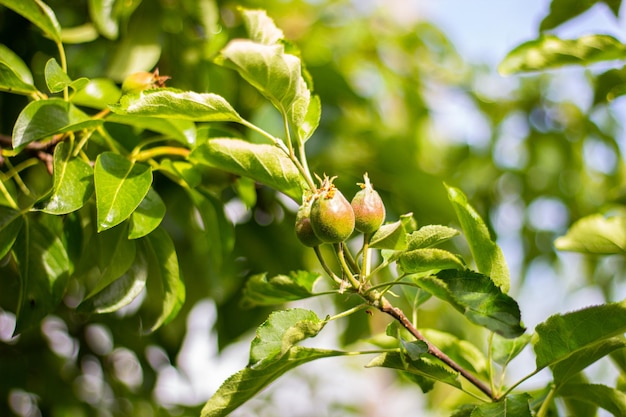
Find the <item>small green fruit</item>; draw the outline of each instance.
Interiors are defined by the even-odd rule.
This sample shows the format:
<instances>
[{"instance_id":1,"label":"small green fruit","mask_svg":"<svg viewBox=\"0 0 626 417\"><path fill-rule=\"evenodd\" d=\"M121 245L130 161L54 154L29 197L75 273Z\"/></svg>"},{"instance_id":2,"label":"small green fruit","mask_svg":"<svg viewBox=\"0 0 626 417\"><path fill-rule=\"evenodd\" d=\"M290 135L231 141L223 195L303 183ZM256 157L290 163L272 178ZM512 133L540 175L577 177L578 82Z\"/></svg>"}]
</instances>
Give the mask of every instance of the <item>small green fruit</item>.
<instances>
[{"instance_id":1,"label":"small green fruit","mask_svg":"<svg viewBox=\"0 0 626 417\"><path fill-rule=\"evenodd\" d=\"M142 71L131 74L123 81L122 88L122 93L125 94L134 92L138 92L149 89L165 86L165 81L171 78L168 76L160 76L157 68L154 72L150 72Z\"/></svg>"},{"instance_id":2,"label":"small green fruit","mask_svg":"<svg viewBox=\"0 0 626 417\"><path fill-rule=\"evenodd\" d=\"M323 243L317 236L314 231L311 224L310 215L312 200L309 196L300 207L296 215L295 230L297 238L306 246L311 247L317 246Z\"/></svg>"},{"instance_id":3,"label":"small green fruit","mask_svg":"<svg viewBox=\"0 0 626 417\"><path fill-rule=\"evenodd\" d=\"M373 233L378 230L384 221L386 215L384 204L379 194L373 188L366 173L364 176L364 183L360 185L362 189L356 193L351 203L355 216L355 228L362 233Z\"/></svg>"},{"instance_id":4,"label":"small green fruit","mask_svg":"<svg viewBox=\"0 0 626 417\"><path fill-rule=\"evenodd\" d=\"M325 177L321 187L316 194L312 203L310 215L311 225L316 236L322 241L326 243L337 243L342 242L349 238L354 230L355 220L353 209L348 201L332 182L334 178Z\"/></svg>"}]
</instances>

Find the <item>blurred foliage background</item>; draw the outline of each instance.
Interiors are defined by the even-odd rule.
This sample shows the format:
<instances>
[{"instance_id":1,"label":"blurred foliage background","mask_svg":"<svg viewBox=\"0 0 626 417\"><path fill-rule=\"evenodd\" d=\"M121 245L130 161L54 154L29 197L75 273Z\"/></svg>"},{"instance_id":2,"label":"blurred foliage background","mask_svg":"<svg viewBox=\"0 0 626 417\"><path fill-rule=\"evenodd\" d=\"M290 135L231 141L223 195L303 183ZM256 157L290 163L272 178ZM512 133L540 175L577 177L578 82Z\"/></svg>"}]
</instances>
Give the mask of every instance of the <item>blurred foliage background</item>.
<instances>
[{"instance_id":1,"label":"blurred foliage background","mask_svg":"<svg viewBox=\"0 0 626 417\"><path fill-rule=\"evenodd\" d=\"M502 78L491 67L467 61L438 27L416 16L399 20L380 2L314 0L310 1L125 0L117 26L102 20L92 11L96 1L48 1L65 30L70 77L110 78L119 83L131 72L156 68L172 77L167 86L224 95L243 116L270 131L281 131L279 115L232 71L213 65L212 60L227 40L244 34L236 7L264 8L299 48L323 105L321 125L307 148L313 172L338 176L337 184L350 197L366 171L386 203L389 221L411 211L419 224L456 225L442 182L460 187L488 222L503 247L513 274L512 296L520 298L523 316L532 328L535 308L541 320L552 307L583 288L596 301L619 299L623 262L620 257L602 260L571 258L556 254L551 243L575 220L588 214L619 209L624 200L621 125L614 106L606 97L622 74L618 67L593 71L580 69L530 76ZM198 331L213 335L222 350L241 338L267 317L269 310L244 310L238 303L247 276L266 271L273 275L300 268L317 268L311 251L298 244L293 232L294 206L269 189L256 187L218 172L204 173L234 226L235 246L218 231L205 230L187 196L164 180L156 179L156 187L169 208L164 225L175 238L188 296L179 318L154 334L142 336L132 307L119 314L85 318L65 308L45 320L39 328L12 339L17 285L1 264L0 273L0 416L196 416L208 388L182 395L166 394L161 378L185 378L179 366L195 359L181 349ZM41 86L45 61L56 55L55 47L23 18L0 7L0 40L28 63ZM454 314L435 303L427 307L433 314L420 316L420 325L437 327L472 340ZM0 93L0 134L8 136L26 98ZM354 317L345 329L339 329L341 343L350 344L369 334L369 317ZM363 408L337 405L338 409L299 411L300 415L365 415ZM193 327L192 314L210 316L214 329ZM217 388L219 374L206 374L206 386ZM253 403L238 415L263 415ZM570 100L562 91L580 91L579 100ZM456 251L468 254L460 239ZM210 129L234 129L228 124ZM203 357L217 352L198 351ZM42 169L30 175L46 176Z\"/></svg>"}]
</instances>

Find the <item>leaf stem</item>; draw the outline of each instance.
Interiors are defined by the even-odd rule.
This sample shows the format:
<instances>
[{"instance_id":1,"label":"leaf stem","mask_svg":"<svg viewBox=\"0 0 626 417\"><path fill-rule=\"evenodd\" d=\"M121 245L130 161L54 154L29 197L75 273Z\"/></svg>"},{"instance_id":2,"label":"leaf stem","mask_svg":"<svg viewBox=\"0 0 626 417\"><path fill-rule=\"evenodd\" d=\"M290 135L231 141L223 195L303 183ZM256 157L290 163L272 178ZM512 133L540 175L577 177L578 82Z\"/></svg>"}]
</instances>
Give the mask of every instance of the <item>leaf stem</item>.
<instances>
[{"instance_id":1,"label":"leaf stem","mask_svg":"<svg viewBox=\"0 0 626 417\"><path fill-rule=\"evenodd\" d=\"M356 280L352 271L348 265L345 258L344 247L343 242L335 244L335 249L340 265L342 268L344 273L347 277L350 282L355 289L360 289L360 283L357 279Z\"/></svg>"},{"instance_id":2,"label":"leaf stem","mask_svg":"<svg viewBox=\"0 0 626 417\"><path fill-rule=\"evenodd\" d=\"M1 191L4 197L11 206L13 208L17 210L19 208L17 204L13 198L8 191L8 190L4 184L4 180L0 179L0 193Z\"/></svg>"},{"instance_id":3,"label":"leaf stem","mask_svg":"<svg viewBox=\"0 0 626 417\"><path fill-rule=\"evenodd\" d=\"M323 259L323 254L321 253L320 246L316 246L313 248L316 255L320 264L324 270L334 281L340 285L343 283L342 279L335 274L325 261L324 257Z\"/></svg>"},{"instance_id":4,"label":"leaf stem","mask_svg":"<svg viewBox=\"0 0 626 417\"><path fill-rule=\"evenodd\" d=\"M556 392L556 385L553 384L550 389L550 390L547 395L543 401L541 406L536 415L536 417L544 417L548 415L550 405L551 405L553 399Z\"/></svg>"},{"instance_id":5,"label":"leaf stem","mask_svg":"<svg viewBox=\"0 0 626 417\"><path fill-rule=\"evenodd\" d=\"M186 158L190 153L189 149L179 147L167 146L161 146L152 148L142 151L138 152L134 155L133 159L139 161L145 161L153 158L158 156L167 155L176 155L181 156Z\"/></svg>"},{"instance_id":6,"label":"leaf stem","mask_svg":"<svg viewBox=\"0 0 626 417\"><path fill-rule=\"evenodd\" d=\"M361 283L365 282L365 279L369 276L370 270L370 256L369 244L372 234L370 233L366 233L363 235L362 258L362 263L359 278Z\"/></svg>"},{"instance_id":7,"label":"leaf stem","mask_svg":"<svg viewBox=\"0 0 626 417\"><path fill-rule=\"evenodd\" d=\"M62 42L58 42L56 43L61 63L61 67L64 73L67 74L67 61L65 52L64 47ZM65 102L69 101L69 87L65 86L63 90L63 96Z\"/></svg>"},{"instance_id":8,"label":"leaf stem","mask_svg":"<svg viewBox=\"0 0 626 417\"><path fill-rule=\"evenodd\" d=\"M335 315L328 318L327 321L335 320L341 318L346 317L361 310L365 309L369 307L369 303L364 303L359 305Z\"/></svg>"},{"instance_id":9,"label":"leaf stem","mask_svg":"<svg viewBox=\"0 0 626 417\"><path fill-rule=\"evenodd\" d=\"M491 399L495 400L499 399L493 393L491 389L475 376L458 364L424 337L415 326L411 323L402 310L392 305L383 297L381 297L376 307L381 311L389 315L400 322L402 326L406 329L417 339L425 343L428 347L428 352L442 361L451 368L456 371L468 381Z\"/></svg>"}]
</instances>

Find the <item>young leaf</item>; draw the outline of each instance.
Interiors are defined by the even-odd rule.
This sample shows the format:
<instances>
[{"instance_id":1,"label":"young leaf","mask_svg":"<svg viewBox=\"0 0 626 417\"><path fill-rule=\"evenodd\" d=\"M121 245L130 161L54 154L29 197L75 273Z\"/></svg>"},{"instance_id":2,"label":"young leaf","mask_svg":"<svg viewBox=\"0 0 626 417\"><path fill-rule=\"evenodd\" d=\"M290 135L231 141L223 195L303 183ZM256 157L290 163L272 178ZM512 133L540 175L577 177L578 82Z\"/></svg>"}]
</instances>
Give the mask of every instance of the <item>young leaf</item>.
<instances>
[{"instance_id":1,"label":"young leaf","mask_svg":"<svg viewBox=\"0 0 626 417\"><path fill-rule=\"evenodd\" d=\"M5 206L0 206L0 260L11 250L24 222L24 219L19 211Z\"/></svg>"},{"instance_id":2,"label":"young leaf","mask_svg":"<svg viewBox=\"0 0 626 417\"><path fill-rule=\"evenodd\" d=\"M306 188L306 184L296 167L288 157L279 149L272 145L250 143L239 139L227 138L213 138L195 148L188 157L190 161L206 165L239 175L246 176L282 192L299 203L302 201L303 190Z\"/></svg>"},{"instance_id":3,"label":"young leaf","mask_svg":"<svg viewBox=\"0 0 626 417\"><path fill-rule=\"evenodd\" d=\"M605 217L600 214L594 214L577 220L564 236L557 238L555 242L555 246L558 250L567 251L572 251L591 254L613 254L624 253L626 250L626 218L622 216Z\"/></svg>"},{"instance_id":4,"label":"young leaf","mask_svg":"<svg viewBox=\"0 0 626 417\"><path fill-rule=\"evenodd\" d=\"M507 416L524 417L532 417L530 406L531 397L527 394L517 394L515 395L509 395L505 398L497 402L482 404L475 407L471 413L471 417L503 417Z\"/></svg>"},{"instance_id":5,"label":"young leaf","mask_svg":"<svg viewBox=\"0 0 626 417\"><path fill-rule=\"evenodd\" d=\"M626 330L626 302L612 303L589 307L581 310L561 315L553 315L544 322L538 325L535 330L536 334L533 340L537 369L541 369L547 366L552 366L573 354L603 341L623 334Z\"/></svg>"},{"instance_id":6,"label":"young leaf","mask_svg":"<svg viewBox=\"0 0 626 417\"><path fill-rule=\"evenodd\" d=\"M129 218L140 204L148 192L152 183L152 173L149 165L132 162L120 155L112 152L103 152L97 156L94 171L97 211L97 227L99 232L110 228Z\"/></svg>"},{"instance_id":7,"label":"young leaf","mask_svg":"<svg viewBox=\"0 0 626 417\"><path fill-rule=\"evenodd\" d=\"M492 353L491 356L494 361L502 366L505 366L519 354L530 342L531 338L531 334L525 334L513 339L506 339L494 333L492 345L491 346Z\"/></svg>"},{"instance_id":8,"label":"young leaf","mask_svg":"<svg viewBox=\"0 0 626 417\"><path fill-rule=\"evenodd\" d=\"M562 384L566 382L571 378L590 365L602 358L619 349L626 347L626 340L622 337L614 337L588 346L576 351L566 358L558 362L552 366L552 370L555 384Z\"/></svg>"},{"instance_id":9,"label":"young leaf","mask_svg":"<svg viewBox=\"0 0 626 417\"><path fill-rule=\"evenodd\" d=\"M61 301L66 289L69 277L70 262L66 251L61 239L38 222L27 219L18 235L13 248L13 253L15 257L20 275L20 297L17 312L17 320L14 334L18 334L37 323L48 314L54 311Z\"/></svg>"},{"instance_id":10,"label":"young leaf","mask_svg":"<svg viewBox=\"0 0 626 417\"><path fill-rule=\"evenodd\" d=\"M92 119L76 107L61 99L51 98L53 99L35 101L31 102L23 108L17 119L13 129L13 147L16 152L20 151L29 143L52 136L56 134L96 127L102 124L104 120Z\"/></svg>"},{"instance_id":11,"label":"young leaf","mask_svg":"<svg viewBox=\"0 0 626 417\"><path fill-rule=\"evenodd\" d=\"M253 10L241 9L241 13L248 33L251 40L263 44L270 45L279 43L284 37L282 30L277 27L273 21L264 10Z\"/></svg>"},{"instance_id":12,"label":"young leaf","mask_svg":"<svg viewBox=\"0 0 626 417\"><path fill-rule=\"evenodd\" d=\"M93 168L86 162L80 158L75 158L71 156L71 147L69 143L65 142L61 142L55 148L53 164L54 170L54 179L52 195L49 198L41 210L47 213L60 215L69 213L79 209L84 205L94 192Z\"/></svg>"},{"instance_id":13,"label":"young leaf","mask_svg":"<svg viewBox=\"0 0 626 417\"><path fill-rule=\"evenodd\" d=\"M78 307L78 311L100 314L114 312L129 304L142 292L146 285L146 281L148 277L148 265L146 256L141 251L137 251L133 264L122 276L116 279L100 291L85 299Z\"/></svg>"},{"instance_id":14,"label":"young leaf","mask_svg":"<svg viewBox=\"0 0 626 417\"><path fill-rule=\"evenodd\" d=\"M569 398L573 398L579 401L585 401L593 404L608 411L616 417L626 415L626 394L616 389L604 385L596 384L566 384L558 390L557 394L562 397Z\"/></svg>"},{"instance_id":15,"label":"young leaf","mask_svg":"<svg viewBox=\"0 0 626 417\"><path fill-rule=\"evenodd\" d=\"M503 254L500 248L492 239L488 229L483 220L473 207L468 203L467 198L459 189L445 185L448 192L449 199L453 206L461 225L467 240L473 257L479 272L490 277L493 281L504 293L508 292L510 285L510 279L508 267Z\"/></svg>"},{"instance_id":16,"label":"young leaf","mask_svg":"<svg viewBox=\"0 0 626 417\"><path fill-rule=\"evenodd\" d=\"M279 377L290 370L302 364L323 358L341 356L350 354L342 351L318 349L294 346L285 354L276 358L260 369L247 367L228 378L204 406L201 413L201 417L225 417Z\"/></svg>"},{"instance_id":17,"label":"young leaf","mask_svg":"<svg viewBox=\"0 0 626 417\"><path fill-rule=\"evenodd\" d=\"M313 287L315 283L321 276L317 273L302 271L293 271L286 275L279 275L269 278L266 273L254 275L247 282L243 292L243 296L241 302L244 307L265 306L280 304L313 296Z\"/></svg>"},{"instance_id":18,"label":"young leaf","mask_svg":"<svg viewBox=\"0 0 626 417\"><path fill-rule=\"evenodd\" d=\"M148 262L147 273L150 278L147 283L148 299L155 299L159 306L157 313L148 331L153 332L162 326L168 323L177 315L185 301L186 293L185 286L180 276L180 269L173 241L164 229L158 228L153 232L141 239L139 247L141 251L145 253Z\"/></svg>"},{"instance_id":19,"label":"young leaf","mask_svg":"<svg viewBox=\"0 0 626 417\"><path fill-rule=\"evenodd\" d=\"M0 61L0 91L4 91L17 94L30 95L38 92L36 87L30 83L24 81L8 63Z\"/></svg>"},{"instance_id":20,"label":"young leaf","mask_svg":"<svg viewBox=\"0 0 626 417\"><path fill-rule=\"evenodd\" d=\"M517 303L493 284L489 277L469 270L447 270L439 272L436 276L425 277L415 280L416 284L433 295L449 303L471 321L476 324L487 328L507 338L514 338L520 336L525 330L521 322L520 311Z\"/></svg>"},{"instance_id":21,"label":"young leaf","mask_svg":"<svg viewBox=\"0 0 626 417\"><path fill-rule=\"evenodd\" d=\"M436 271L448 269L462 269L465 267L462 261L455 255L448 251L434 248L428 248L426 249L417 249L403 252L398 259L399 264L405 272L412 273L417 273L431 271Z\"/></svg>"},{"instance_id":22,"label":"young leaf","mask_svg":"<svg viewBox=\"0 0 626 417\"><path fill-rule=\"evenodd\" d=\"M57 62L55 58L51 58L46 63L44 72L46 84L48 88L51 93L56 93L61 91L65 88L69 86L72 82L70 78L63 70Z\"/></svg>"},{"instance_id":23,"label":"young leaf","mask_svg":"<svg viewBox=\"0 0 626 417\"><path fill-rule=\"evenodd\" d=\"M155 89L129 94L122 96L119 103L110 105L109 108L115 113L124 115L145 116L172 119L177 119L204 122L241 122L242 118L224 98L216 94L208 93L184 92L172 89Z\"/></svg>"},{"instance_id":24,"label":"young leaf","mask_svg":"<svg viewBox=\"0 0 626 417\"><path fill-rule=\"evenodd\" d=\"M446 226L438 225L428 225L422 227L416 231L411 233L407 237L407 250L429 248L440 244L460 234L458 230Z\"/></svg>"},{"instance_id":25,"label":"young leaf","mask_svg":"<svg viewBox=\"0 0 626 417\"><path fill-rule=\"evenodd\" d=\"M53 11L46 4L39 0L0 0L0 5L8 7L28 20L41 29L47 37L59 44L61 43L61 27Z\"/></svg>"},{"instance_id":26,"label":"young leaf","mask_svg":"<svg viewBox=\"0 0 626 417\"><path fill-rule=\"evenodd\" d=\"M139 238L147 235L159 226L166 212L166 207L163 201L154 189L150 188L148 192L135 211L131 214L129 228L129 232L128 239L134 239Z\"/></svg>"},{"instance_id":27,"label":"young leaf","mask_svg":"<svg viewBox=\"0 0 626 417\"><path fill-rule=\"evenodd\" d=\"M608 35L588 35L572 40L563 40L553 35L542 35L538 39L526 42L518 46L507 55L497 68L501 75L509 75L522 72L537 71L557 68L567 65L587 65L602 61L623 60L626 56L626 46L617 39Z\"/></svg>"},{"instance_id":28,"label":"young leaf","mask_svg":"<svg viewBox=\"0 0 626 417\"><path fill-rule=\"evenodd\" d=\"M326 324L326 320L320 320L314 312L304 309L297 308L273 312L266 321L257 328L256 336L251 343L249 366L255 369L259 369L271 364L275 359L283 356L296 344L304 339L316 336Z\"/></svg>"}]
</instances>

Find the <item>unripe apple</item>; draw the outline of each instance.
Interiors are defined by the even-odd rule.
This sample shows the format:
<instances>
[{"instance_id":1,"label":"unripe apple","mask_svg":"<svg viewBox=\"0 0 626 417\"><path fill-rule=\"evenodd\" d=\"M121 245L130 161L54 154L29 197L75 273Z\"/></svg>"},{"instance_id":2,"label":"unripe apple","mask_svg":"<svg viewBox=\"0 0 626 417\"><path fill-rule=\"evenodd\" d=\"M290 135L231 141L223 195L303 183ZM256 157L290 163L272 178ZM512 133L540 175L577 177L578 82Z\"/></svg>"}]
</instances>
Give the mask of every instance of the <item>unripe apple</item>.
<instances>
[{"instance_id":1,"label":"unripe apple","mask_svg":"<svg viewBox=\"0 0 626 417\"><path fill-rule=\"evenodd\" d=\"M309 247L314 247L323 243L317 236L314 231L311 224L310 215L311 207L313 199L312 196L307 196L301 206L300 206L296 216L295 229L296 235L300 242Z\"/></svg>"},{"instance_id":2,"label":"unripe apple","mask_svg":"<svg viewBox=\"0 0 626 417\"><path fill-rule=\"evenodd\" d=\"M332 182L334 178L325 177L321 187L315 195L312 203L310 215L311 225L316 236L322 241L326 243L337 243L342 242L349 238L354 229L355 223L355 218L353 210L348 201Z\"/></svg>"},{"instance_id":3,"label":"unripe apple","mask_svg":"<svg viewBox=\"0 0 626 417\"><path fill-rule=\"evenodd\" d=\"M378 230L384 221L386 215L384 204L378 192L374 190L372 185L369 180L367 173L364 173L364 183L359 184L362 189L356 193L351 202L355 217L355 229L363 233L372 233Z\"/></svg>"}]
</instances>

